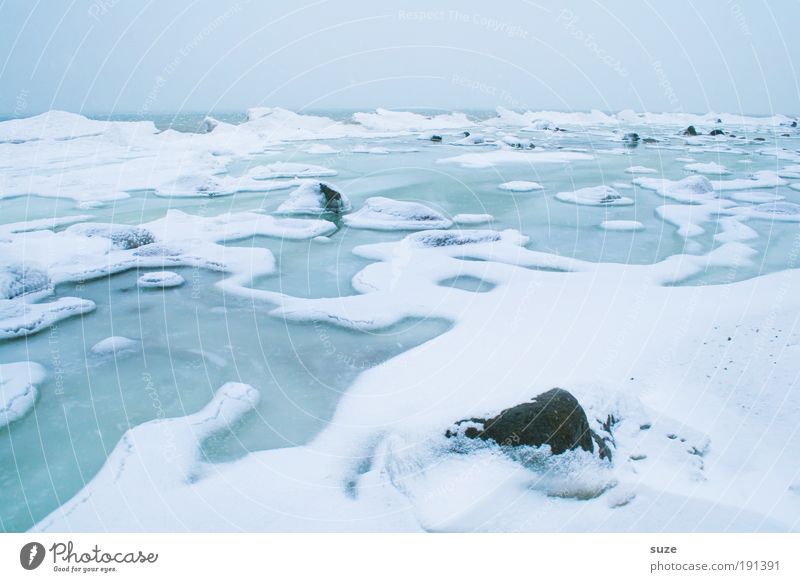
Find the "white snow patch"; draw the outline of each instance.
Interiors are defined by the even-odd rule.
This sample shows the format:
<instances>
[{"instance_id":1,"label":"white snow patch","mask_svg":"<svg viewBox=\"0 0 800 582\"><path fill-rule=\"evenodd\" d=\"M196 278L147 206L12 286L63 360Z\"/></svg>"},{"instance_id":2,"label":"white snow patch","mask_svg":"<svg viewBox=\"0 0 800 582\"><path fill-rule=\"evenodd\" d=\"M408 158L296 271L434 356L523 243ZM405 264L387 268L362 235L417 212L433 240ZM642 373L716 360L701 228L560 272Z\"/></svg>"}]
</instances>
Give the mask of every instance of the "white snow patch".
<instances>
[{"instance_id":1,"label":"white snow patch","mask_svg":"<svg viewBox=\"0 0 800 582\"><path fill-rule=\"evenodd\" d=\"M37 386L44 381L46 374L44 367L37 363L28 361L0 364L0 429L11 423L24 417L33 407L38 396Z\"/></svg>"}]
</instances>

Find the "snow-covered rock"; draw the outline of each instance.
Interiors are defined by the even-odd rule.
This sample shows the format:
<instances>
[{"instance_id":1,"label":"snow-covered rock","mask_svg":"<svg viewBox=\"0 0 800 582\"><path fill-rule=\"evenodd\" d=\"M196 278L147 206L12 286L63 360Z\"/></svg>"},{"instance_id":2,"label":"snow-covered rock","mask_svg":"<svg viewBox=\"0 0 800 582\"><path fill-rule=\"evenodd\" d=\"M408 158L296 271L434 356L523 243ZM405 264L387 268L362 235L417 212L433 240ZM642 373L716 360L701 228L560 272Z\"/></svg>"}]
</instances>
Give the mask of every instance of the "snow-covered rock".
<instances>
[{"instance_id":1,"label":"snow-covered rock","mask_svg":"<svg viewBox=\"0 0 800 582\"><path fill-rule=\"evenodd\" d=\"M348 198L332 185L324 182L305 182L290 194L289 198L278 207L277 212L283 214L317 214L326 212L343 213L351 211L352 206Z\"/></svg>"}]
</instances>

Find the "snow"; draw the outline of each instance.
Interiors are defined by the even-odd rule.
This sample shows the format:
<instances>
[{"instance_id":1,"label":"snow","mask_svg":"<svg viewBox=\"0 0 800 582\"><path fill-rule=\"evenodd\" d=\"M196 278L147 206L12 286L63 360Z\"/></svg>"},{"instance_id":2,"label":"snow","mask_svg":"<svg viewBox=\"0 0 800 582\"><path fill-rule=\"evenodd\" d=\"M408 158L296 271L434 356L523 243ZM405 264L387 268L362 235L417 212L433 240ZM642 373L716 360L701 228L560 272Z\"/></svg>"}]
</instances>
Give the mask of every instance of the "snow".
<instances>
[{"instance_id":1,"label":"snow","mask_svg":"<svg viewBox=\"0 0 800 582\"><path fill-rule=\"evenodd\" d=\"M526 181L511 181L500 184L498 188L505 190L515 192L525 192L545 189L542 185L536 182Z\"/></svg>"},{"instance_id":2,"label":"snow","mask_svg":"<svg viewBox=\"0 0 800 582\"><path fill-rule=\"evenodd\" d=\"M147 530L398 531L637 531L643 527L660 531L779 530L792 528L798 500L785 492L794 479L795 395L790 391L800 364L794 360L778 375L763 379L755 369L737 383L739 370L708 377L707 372L721 358L746 361L767 334L776 309L781 321L800 307L798 273L787 271L724 286L670 285L712 267L734 268L745 264L751 255L745 247L731 242L704 256L677 255L654 265L595 265L525 249L519 233L492 231L440 231L415 233L401 241L366 245L355 252L374 260L353 279L359 295L321 299L255 296L275 305L283 316L304 321L324 320L356 329L378 329L410 316L442 317L458 322L450 332L362 373L342 398L333 421L312 443L296 447L254 452L228 464L208 465L198 453L199 443L236 422L254 406L247 387L218 394L201 412L182 418L149 422L127 432L98 475L76 496L41 522L35 531ZM615 464L603 464L587 452L550 457L522 452L508 455L484 443L463 450L442 435L453 422L518 403L554 385L568 385L594 422L615 416ZM464 273L494 282L501 292L477 294L439 286L439 280ZM750 435L767 415L771 431L729 447L731 429ZM171 463L164 463L161 445L165 431L176 436ZM767 307L751 300L778 288L791 290ZM677 377L659 365L667 354L680 373ZM743 409L745 403L759 405L758 415ZM743 454L754 464L742 471ZM762 478L767 467L774 472L771 480ZM536 301L525 300L534 288Z\"/></svg>"},{"instance_id":3,"label":"snow","mask_svg":"<svg viewBox=\"0 0 800 582\"><path fill-rule=\"evenodd\" d=\"M39 332L62 320L94 311L96 306L94 302L73 297L63 297L53 301L42 303L30 303L19 300L0 300L0 339L8 339L22 337Z\"/></svg>"},{"instance_id":4,"label":"snow","mask_svg":"<svg viewBox=\"0 0 800 582\"><path fill-rule=\"evenodd\" d=\"M488 223L493 221L494 217L490 214L474 214L462 213L453 216L453 223L461 225L475 225Z\"/></svg>"},{"instance_id":5,"label":"snow","mask_svg":"<svg viewBox=\"0 0 800 582\"><path fill-rule=\"evenodd\" d=\"M113 336L103 339L91 347L91 353L97 356L118 356L133 352L138 350L140 346L139 342L123 336Z\"/></svg>"},{"instance_id":6,"label":"snow","mask_svg":"<svg viewBox=\"0 0 800 582\"><path fill-rule=\"evenodd\" d=\"M441 159L436 163L447 164L456 164L466 168L475 168L480 169L509 164L565 163L575 161L582 161L594 159L591 155L579 152L551 151L527 152L512 150L498 150L489 152L467 154Z\"/></svg>"},{"instance_id":7,"label":"snow","mask_svg":"<svg viewBox=\"0 0 800 582\"><path fill-rule=\"evenodd\" d=\"M581 205L602 206L617 206L630 205L634 204L633 199L622 196L619 192L607 185L601 185L599 186L587 187L571 192L560 192L555 196L559 201Z\"/></svg>"},{"instance_id":8,"label":"snow","mask_svg":"<svg viewBox=\"0 0 800 582\"><path fill-rule=\"evenodd\" d=\"M154 271L141 275L137 280L137 286L140 288L171 288L180 286L185 283L185 279L179 274L169 271Z\"/></svg>"},{"instance_id":9,"label":"snow","mask_svg":"<svg viewBox=\"0 0 800 582\"><path fill-rule=\"evenodd\" d=\"M684 167L687 171L704 174L721 175L729 174L732 172L724 166L715 162L701 163L697 162L695 163L687 163Z\"/></svg>"},{"instance_id":10,"label":"snow","mask_svg":"<svg viewBox=\"0 0 800 582\"><path fill-rule=\"evenodd\" d=\"M601 228L608 231L635 231L644 230L645 226L641 222L632 220L608 220L601 222Z\"/></svg>"},{"instance_id":11,"label":"snow","mask_svg":"<svg viewBox=\"0 0 800 582\"><path fill-rule=\"evenodd\" d=\"M657 173L657 170L655 169L643 166L631 166L625 170L626 173L635 174L650 174Z\"/></svg>"},{"instance_id":12,"label":"snow","mask_svg":"<svg viewBox=\"0 0 800 582\"><path fill-rule=\"evenodd\" d=\"M305 153L313 155L331 155L339 153L339 151L331 146L326 144L312 144L303 150Z\"/></svg>"},{"instance_id":13,"label":"snow","mask_svg":"<svg viewBox=\"0 0 800 582\"><path fill-rule=\"evenodd\" d=\"M451 113L432 116L426 116L411 112L393 111L379 108L373 113L354 113L353 121L370 130L385 132L421 131L443 129L456 129L474 126L476 124L465 115L460 113Z\"/></svg>"},{"instance_id":14,"label":"snow","mask_svg":"<svg viewBox=\"0 0 800 582\"><path fill-rule=\"evenodd\" d=\"M282 178L305 178L334 176L338 173L334 170L320 166L309 164L286 162L274 162L252 169L248 174L249 177L257 180L268 180Z\"/></svg>"},{"instance_id":15,"label":"snow","mask_svg":"<svg viewBox=\"0 0 800 582\"><path fill-rule=\"evenodd\" d=\"M38 505L36 531L798 531L797 377L800 373L800 277L792 240L800 209L792 194L800 157L789 138L784 149L704 135L686 144L679 131L693 123L704 134L716 127L768 136L789 118L721 115L499 111L483 123L455 114L429 116L380 110L345 121L273 108L256 108L240 126L207 119L202 135L156 130L150 122L107 122L59 112L0 124L2 223L0 227L0 340L30 336L67 317L85 315L73 337L81 353L92 344L106 357L143 346L132 328L103 326L112 298L82 285L59 286L123 273L140 285L162 288L183 278L167 269L192 268L216 272L211 298L197 299L198 312L223 313L231 332L259 317L280 327L336 326L373 349L374 333L391 333L403 321L444 321L446 331L393 355L364 366L338 394L334 413L296 446L250 448L225 462L209 462L206 444L246 434L262 389L265 404L283 413L269 386L281 360L259 368L260 354L220 334L220 344L191 352L203 360L199 370L181 368L199 386L223 387L185 410L193 414L144 423L126 432L99 472L69 477L86 485L60 507ZM595 430L613 414L614 462L580 451L552 458L543 450L504 451L493 445L444 438L452 423L517 405L554 386L564 386L578 398ZM11 432L46 426L82 400L53 401L45 388L35 415L28 415L45 370L26 360L55 361L46 334L1 343L0 384ZM469 153L443 159L431 181L426 172L384 167L388 158L343 155L356 150L397 154L422 131L458 141L464 122L471 132ZM496 196L492 188L527 171L568 203L607 206L603 210L552 204L549 196ZM188 293L128 292L130 284L112 297L148 323L147 301L167 310ZM324 213L326 197L316 177L338 172L357 209L343 195L338 216L295 218L276 214ZM619 135L633 131L660 139L656 146L594 158L589 144L618 145ZM719 173L723 158L752 161L752 176L713 181L681 171ZM665 176L632 176L634 184L659 196L636 193L636 213L614 181L643 168L662 168ZM448 144L420 144L415 169L457 151ZM180 361L181 340L198 326L190 320L170 338L169 357ZM351 353L332 363L319 353L320 370L338 378ZM299 153L332 156L317 165L293 158ZM297 278L315 289L308 296L291 294ZM508 164L542 166L501 176ZM281 386L299 406L310 395ZM516 135L535 131L536 149ZM477 281L483 289L453 284L455 279ZM338 224L390 232L339 229ZM269 335L265 348L285 340ZM242 377L254 385L222 382ZM135 362L119 362L122 375Z\"/></svg>"},{"instance_id":16,"label":"snow","mask_svg":"<svg viewBox=\"0 0 800 582\"><path fill-rule=\"evenodd\" d=\"M408 230L448 228L454 223L440 213L422 204L416 202L400 201L382 197L372 197L365 200L364 205L357 211L344 217L343 222L350 227L383 230Z\"/></svg>"},{"instance_id":17,"label":"snow","mask_svg":"<svg viewBox=\"0 0 800 582\"><path fill-rule=\"evenodd\" d=\"M701 203L715 198L713 183L706 178L698 175L699 176L689 176L680 180L673 180L657 178L636 178L633 180L634 184L646 189L654 190L663 197L686 203Z\"/></svg>"},{"instance_id":18,"label":"snow","mask_svg":"<svg viewBox=\"0 0 800 582\"><path fill-rule=\"evenodd\" d=\"M732 202L725 200L713 200L703 204L668 204L656 208L656 214L665 221L678 227L678 235L688 238L700 235L705 232L703 225L719 214L725 214L730 207L735 206Z\"/></svg>"},{"instance_id":19,"label":"snow","mask_svg":"<svg viewBox=\"0 0 800 582\"><path fill-rule=\"evenodd\" d=\"M4 428L11 423L22 418L33 408L38 396L37 386L43 382L46 375L45 368L37 363L28 361L0 364L0 428Z\"/></svg>"},{"instance_id":20,"label":"snow","mask_svg":"<svg viewBox=\"0 0 800 582\"><path fill-rule=\"evenodd\" d=\"M719 191L734 190L746 190L756 188L773 188L786 185L789 183L782 179L773 171L764 170L753 173L749 178L745 178L728 180L720 180L712 181L714 189Z\"/></svg>"}]
</instances>

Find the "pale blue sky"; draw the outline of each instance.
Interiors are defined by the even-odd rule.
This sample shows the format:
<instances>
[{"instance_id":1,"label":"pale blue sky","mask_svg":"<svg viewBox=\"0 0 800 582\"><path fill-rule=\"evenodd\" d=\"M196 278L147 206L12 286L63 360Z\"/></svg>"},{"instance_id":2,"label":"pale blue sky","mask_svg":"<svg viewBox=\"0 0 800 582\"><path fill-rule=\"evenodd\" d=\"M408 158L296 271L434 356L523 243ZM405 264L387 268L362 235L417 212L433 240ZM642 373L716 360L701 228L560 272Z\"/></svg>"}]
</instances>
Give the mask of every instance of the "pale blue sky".
<instances>
[{"instance_id":1,"label":"pale blue sky","mask_svg":"<svg viewBox=\"0 0 800 582\"><path fill-rule=\"evenodd\" d=\"M371 2L349 0L261 2L87 0L63 1L8 0L0 3L0 115L29 115L53 108L90 113L121 112L230 111L257 105L276 105L296 109L396 107L400 108L482 109L495 107L576 110L728 111L750 113L798 113L798 79L792 57L800 54L800 4L795 0L620 1L445 1Z\"/></svg>"}]
</instances>

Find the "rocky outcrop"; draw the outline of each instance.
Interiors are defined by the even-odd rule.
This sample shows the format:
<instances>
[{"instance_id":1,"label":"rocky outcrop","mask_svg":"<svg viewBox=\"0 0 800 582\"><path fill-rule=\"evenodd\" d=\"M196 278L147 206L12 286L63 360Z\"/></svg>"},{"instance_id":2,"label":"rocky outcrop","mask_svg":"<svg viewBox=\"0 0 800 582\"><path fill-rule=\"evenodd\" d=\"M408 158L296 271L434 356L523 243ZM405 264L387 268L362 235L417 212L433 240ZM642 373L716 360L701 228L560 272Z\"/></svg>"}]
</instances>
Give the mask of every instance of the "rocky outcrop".
<instances>
[{"instance_id":1,"label":"rocky outcrop","mask_svg":"<svg viewBox=\"0 0 800 582\"><path fill-rule=\"evenodd\" d=\"M596 443L601 458L610 458L611 452L605 440L591 430L585 412L575 397L567 391L559 388L554 388L538 396L531 401L504 410L497 415L486 419L474 418L458 422L455 427L447 432L448 437L460 436L494 442L502 446L530 446L535 447L549 445L552 453L556 455L579 448L585 451L594 452Z\"/></svg>"},{"instance_id":2,"label":"rocky outcrop","mask_svg":"<svg viewBox=\"0 0 800 582\"><path fill-rule=\"evenodd\" d=\"M725 133L723 130L719 129L714 129L709 132L710 137L711 136L725 135Z\"/></svg>"},{"instance_id":3,"label":"rocky outcrop","mask_svg":"<svg viewBox=\"0 0 800 582\"><path fill-rule=\"evenodd\" d=\"M694 126L690 125L682 132L683 135L688 136L697 136L698 134Z\"/></svg>"}]
</instances>

